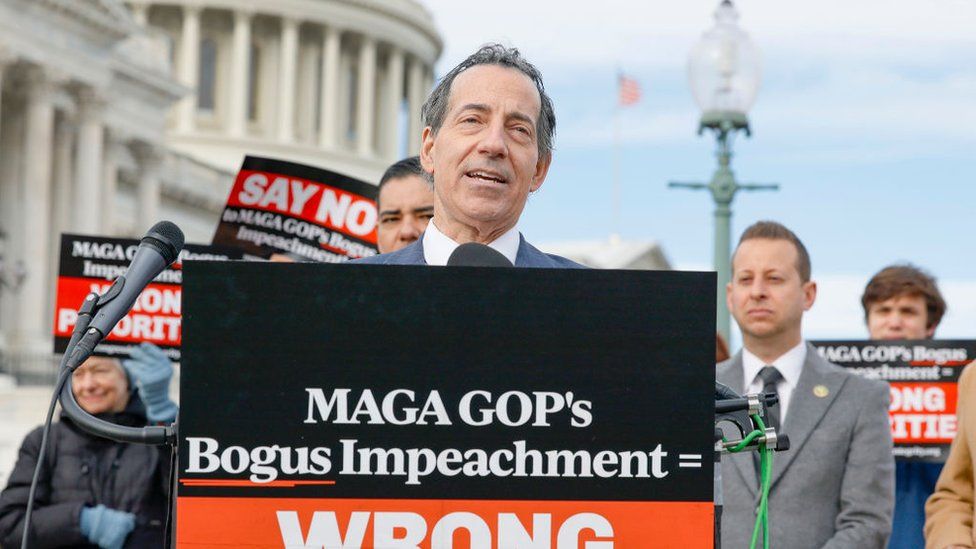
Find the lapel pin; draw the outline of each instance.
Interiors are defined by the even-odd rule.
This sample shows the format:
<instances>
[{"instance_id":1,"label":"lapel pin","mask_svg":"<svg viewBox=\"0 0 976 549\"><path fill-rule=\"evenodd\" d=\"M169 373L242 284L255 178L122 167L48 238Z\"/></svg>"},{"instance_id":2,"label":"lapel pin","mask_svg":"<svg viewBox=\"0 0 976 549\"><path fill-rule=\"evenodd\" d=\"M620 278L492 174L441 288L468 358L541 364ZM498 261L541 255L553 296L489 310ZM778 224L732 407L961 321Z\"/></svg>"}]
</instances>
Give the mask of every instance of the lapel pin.
<instances>
[{"instance_id":1,"label":"lapel pin","mask_svg":"<svg viewBox=\"0 0 976 549\"><path fill-rule=\"evenodd\" d=\"M813 393L816 397L821 398L827 397L829 393L829 389L824 385L818 385L813 388Z\"/></svg>"}]
</instances>

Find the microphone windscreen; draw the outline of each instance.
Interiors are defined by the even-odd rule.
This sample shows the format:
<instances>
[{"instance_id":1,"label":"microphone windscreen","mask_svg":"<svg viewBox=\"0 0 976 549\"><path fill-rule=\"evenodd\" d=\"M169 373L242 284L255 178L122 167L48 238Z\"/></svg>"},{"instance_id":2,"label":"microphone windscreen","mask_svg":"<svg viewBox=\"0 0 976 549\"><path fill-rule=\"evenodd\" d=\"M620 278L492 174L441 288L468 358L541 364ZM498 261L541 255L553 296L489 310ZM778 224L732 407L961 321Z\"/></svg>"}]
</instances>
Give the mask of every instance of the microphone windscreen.
<instances>
[{"instance_id":1,"label":"microphone windscreen","mask_svg":"<svg viewBox=\"0 0 976 549\"><path fill-rule=\"evenodd\" d=\"M738 399L743 397L738 394L732 389L726 385L715 381L715 396L716 400L723 400Z\"/></svg>"},{"instance_id":2,"label":"microphone windscreen","mask_svg":"<svg viewBox=\"0 0 976 549\"><path fill-rule=\"evenodd\" d=\"M180 228L173 223L168 221L160 221L150 228L146 235L142 240L143 243L153 246L163 257L167 265L176 260L184 245L184 235Z\"/></svg>"},{"instance_id":3,"label":"microphone windscreen","mask_svg":"<svg viewBox=\"0 0 976 549\"><path fill-rule=\"evenodd\" d=\"M513 265L503 254L492 248L486 245L473 242L469 242L461 245L456 248L447 261L448 266L491 267L513 267Z\"/></svg>"}]
</instances>

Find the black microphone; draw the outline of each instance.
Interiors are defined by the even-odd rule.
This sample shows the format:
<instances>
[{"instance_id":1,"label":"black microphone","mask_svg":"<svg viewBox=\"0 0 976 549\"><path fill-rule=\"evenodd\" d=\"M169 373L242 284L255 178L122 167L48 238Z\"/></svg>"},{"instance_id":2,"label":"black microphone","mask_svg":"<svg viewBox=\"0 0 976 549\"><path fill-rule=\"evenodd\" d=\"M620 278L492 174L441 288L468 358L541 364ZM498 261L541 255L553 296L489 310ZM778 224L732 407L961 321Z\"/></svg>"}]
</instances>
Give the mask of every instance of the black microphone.
<instances>
[{"instance_id":1,"label":"black microphone","mask_svg":"<svg viewBox=\"0 0 976 549\"><path fill-rule=\"evenodd\" d=\"M469 242L458 246L450 256L447 262L447 266L486 267L512 267L514 266L503 254L492 248L486 245L474 242Z\"/></svg>"},{"instance_id":2,"label":"black microphone","mask_svg":"<svg viewBox=\"0 0 976 549\"><path fill-rule=\"evenodd\" d=\"M184 245L184 235L176 225L167 221L162 221L155 224L144 236L126 272L115 280L109 289L99 297L96 304L97 312L93 317L86 332L73 352L68 366L72 369L77 368L93 351L96 345L109 334L114 327L129 311L140 294L150 282L177 258Z\"/></svg>"},{"instance_id":3,"label":"black microphone","mask_svg":"<svg viewBox=\"0 0 976 549\"><path fill-rule=\"evenodd\" d=\"M728 386L716 381L715 384L715 399L720 400L739 399L744 398Z\"/></svg>"}]
</instances>

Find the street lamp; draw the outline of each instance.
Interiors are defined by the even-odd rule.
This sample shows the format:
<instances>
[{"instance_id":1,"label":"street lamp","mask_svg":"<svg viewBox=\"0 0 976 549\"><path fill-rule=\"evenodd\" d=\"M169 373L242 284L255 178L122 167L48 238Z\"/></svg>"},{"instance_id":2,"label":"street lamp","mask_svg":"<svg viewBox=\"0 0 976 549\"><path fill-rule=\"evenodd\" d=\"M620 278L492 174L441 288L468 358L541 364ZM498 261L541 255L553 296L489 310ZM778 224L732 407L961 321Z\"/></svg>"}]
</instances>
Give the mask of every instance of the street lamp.
<instances>
[{"instance_id":1,"label":"street lamp","mask_svg":"<svg viewBox=\"0 0 976 549\"><path fill-rule=\"evenodd\" d=\"M733 137L741 130L747 136L751 135L747 114L757 95L760 83L760 60L758 51L746 32L738 26L738 14L730 0L723 0L715 12L715 25L705 32L690 53L688 65L688 74L693 96L702 113L698 130L699 136L707 129L716 135L718 165L709 183L670 182L669 188L709 189L715 202L714 219L714 267L717 273L717 330L729 341L730 321L725 299L725 287L730 278L730 235L731 205L737 190L779 189L776 184L739 184L730 167Z\"/></svg>"}]
</instances>

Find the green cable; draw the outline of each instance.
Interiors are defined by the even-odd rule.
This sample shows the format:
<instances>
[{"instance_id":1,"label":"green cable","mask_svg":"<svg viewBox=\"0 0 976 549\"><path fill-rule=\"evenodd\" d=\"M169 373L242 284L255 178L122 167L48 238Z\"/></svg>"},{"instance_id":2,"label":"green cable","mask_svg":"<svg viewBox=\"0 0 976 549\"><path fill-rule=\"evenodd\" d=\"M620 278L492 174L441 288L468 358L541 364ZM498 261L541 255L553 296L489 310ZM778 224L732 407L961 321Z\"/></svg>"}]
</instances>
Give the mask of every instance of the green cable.
<instances>
[{"instance_id":1,"label":"green cable","mask_svg":"<svg viewBox=\"0 0 976 549\"><path fill-rule=\"evenodd\" d=\"M760 463L761 496L756 520L750 545L750 549L755 549L761 530L763 538L763 548L769 549L768 507L768 503L772 472L773 451L766 447L765 443L759 443ZM758 415L752 415L752 419L759 428L751 432L741 441L737 445L726 449L731 453L739 453L758 437L765 434L765 424Z\"/></svg>"},{"instance_id":2,"label":"green cable","mask_svg":"<svg viewBox=\"0 0 976 549\"><path fill-rule=\"evenodd\" d=\"M764 433L758 430L755 430L750 433L737 445L733 447L728 449L729 452L734 453L739 452L751 443L756 437L760 436Z\"/></svg>"},{"instance_id":3,"label":"green cable","mask_svg":"<svg viewBox=\"0 0 976 549\"><path fill-rule=\"evenodd\" d=\"M771 482L772 460L772 451L766 447L765 443L761 443L759 448L760 458L761 496L756 520L750 545L750 549L755 549L760 530L762 532L763 540L763 548L769 549L768 506L769 491ZM765 431L765 425L758 415L752 415L754 421L758 426L760 430Z\"/></svg>"}]
</instances>

